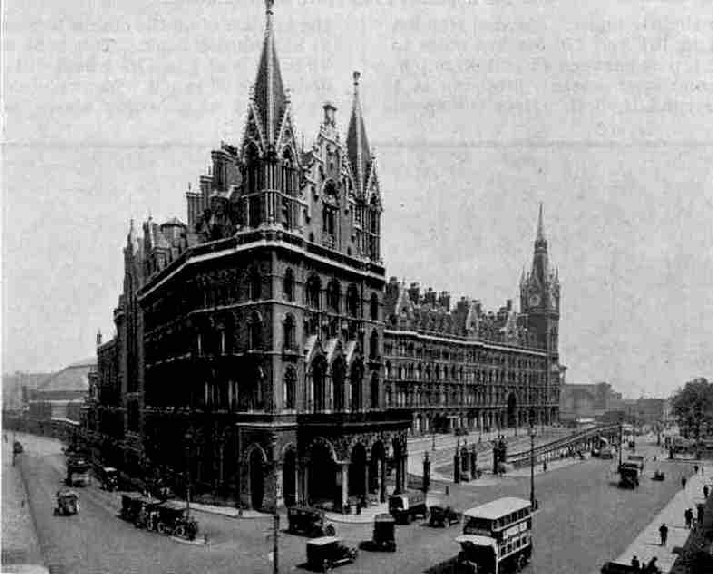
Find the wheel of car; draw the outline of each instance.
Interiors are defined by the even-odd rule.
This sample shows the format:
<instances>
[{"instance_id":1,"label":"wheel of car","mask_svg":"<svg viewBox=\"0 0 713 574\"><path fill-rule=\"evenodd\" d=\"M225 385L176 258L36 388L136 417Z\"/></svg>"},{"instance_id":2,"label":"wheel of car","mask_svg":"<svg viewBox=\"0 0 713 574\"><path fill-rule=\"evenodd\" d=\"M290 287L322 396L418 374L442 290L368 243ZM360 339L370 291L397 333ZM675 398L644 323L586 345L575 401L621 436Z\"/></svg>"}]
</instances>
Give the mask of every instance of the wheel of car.
<instances>
[{"instance_id":1,"label":"wheel of car","mask_svg":"<svg viewBox=\"0 0 713 574\"><path fill-rule=\"evenodd\" d=\"M164 523L162 522L158 522L157 527L157 531L161 534L166 534L166 527Z\"/></svg>"},{"instance_id":2,"label":"wheel of car","mask_svg":"<svg viewBox=\"0 0 713 574\"><path fill-rule=\"evenodd\" d=\"M325 535L330 536L334 536L336 532L335 528L332 524L328 524L324 529Z\"/></svg>"},{"instance_id":3,"label":"wheel of car","mask_svg":"<svg viewBox=\"0 0 713 574\"><path fill-rule=\"evenodd\" d=\"M175 529L174 533L175 535L180 537L184 537L186 533L186 529L184 525L180 525Z\"/></svg>"}]
</instances>

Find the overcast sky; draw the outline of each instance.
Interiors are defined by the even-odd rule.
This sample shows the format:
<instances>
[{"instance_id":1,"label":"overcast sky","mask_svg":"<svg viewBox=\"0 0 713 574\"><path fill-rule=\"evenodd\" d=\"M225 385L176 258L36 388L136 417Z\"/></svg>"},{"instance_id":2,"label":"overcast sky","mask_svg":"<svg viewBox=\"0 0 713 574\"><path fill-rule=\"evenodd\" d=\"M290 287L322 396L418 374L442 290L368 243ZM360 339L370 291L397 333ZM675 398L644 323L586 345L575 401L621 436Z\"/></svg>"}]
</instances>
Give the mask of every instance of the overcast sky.
<instances>
[{"instance_id":1,"label":"overcast sky","mask_svg":"<svg viewBox=\"0 0 713 574\"><path fill-rule=\"evenodd\" d=\"M713 376L713 11L709 0L349 0L277 0L275 10L276 43L285 85L292 89L296 125L309 146L318 129L323 101L330 99L338 106L338 123L344 133L350 108L352 70L361 70L364 114L369 138L376 150L384 199L383 248L387 274L481 300L493 310L517 294L521 269L531 264L538 203L543 201L551 259L558 266L562 287L560 351L569 382L609 381L627 396L664 396L694 376ZM3 153L2 298L2 371L55 369L95 354L95 333L114 334L112 315L122 282L122 250L130 218L185 216L184 192L208 166L212 147L239 142L263 38L265 5L259 0L162 1L10 0L5 3L4 83L7 120Z\"/></svg>"}]
</instances>

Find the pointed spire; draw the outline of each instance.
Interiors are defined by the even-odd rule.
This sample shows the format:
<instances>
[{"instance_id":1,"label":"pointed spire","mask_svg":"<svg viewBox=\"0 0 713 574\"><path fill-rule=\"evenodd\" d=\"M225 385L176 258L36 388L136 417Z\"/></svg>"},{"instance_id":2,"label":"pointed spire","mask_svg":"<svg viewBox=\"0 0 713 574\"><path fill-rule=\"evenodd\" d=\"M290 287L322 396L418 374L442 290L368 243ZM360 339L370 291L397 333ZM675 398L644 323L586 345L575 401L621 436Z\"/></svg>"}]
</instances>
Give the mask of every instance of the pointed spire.
<instances>
[{"instance_id":1,"label":"pointed spire","mask_svg":"<svg viewBox=\"0 0 713 574\"><path fill-rule=\"evenodd\" d=\"M273 14L274 0L265 0L266 10L266 23L264 43L253 91L253 102L258 109L264 133L268 147L274 145L277 137L280 124L286 105L286 100L280 68L276 53L274 41Z\"/></svg>"},{"instance_id":2,"label":"pointed spire","mask_svg":"<svg viewBox=\"0 0 713 574\"><path fill-rule=\"evenodd\" d=\"M364 194L372 159L362 115L359 90L360 72L354 70L353 77L354 93L352 111L347 134L347 150L353 171L354 178L357 183L357 190L360 194Z\"/></svg>"},{"instance_id":3,"label":"pointed spire","mask_svg":"<svg viewBox=\"0 0 713 574\"><path fill-rule=\"evenodd\" d=\"M544 231L543 214L543 203L540 201L537 227L537 231L536 242L541 242L546 243L546 239Z\"/></svg>"}]
</instances>

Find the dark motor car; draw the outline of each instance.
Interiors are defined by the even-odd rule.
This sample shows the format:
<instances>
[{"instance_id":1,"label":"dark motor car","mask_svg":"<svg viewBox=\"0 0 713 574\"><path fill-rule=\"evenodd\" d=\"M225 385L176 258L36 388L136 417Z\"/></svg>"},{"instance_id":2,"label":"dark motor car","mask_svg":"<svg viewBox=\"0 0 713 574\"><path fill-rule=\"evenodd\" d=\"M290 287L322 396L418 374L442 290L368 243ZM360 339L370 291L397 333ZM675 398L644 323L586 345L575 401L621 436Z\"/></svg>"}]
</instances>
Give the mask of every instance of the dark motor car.
<instances>
[{"instance_id":1,"label":"dark motor car","mask_svg":"<svg viewBox=\"0 0 713 574\"><path fill-rule=\"evenodd\" d=\"M307 506L290 506L287 513L288 519L288 532L292 534L304 534L311 537L328 536L332 536L336 533L333 525L325 522L324 512L318 508Z\"/></svg>"},{"instance_id":2,"label":"dark motor car","mask_svg":"<svg viewBox=\"0 0 713 574\"><path fill-rule=\"evenodd\" d=\"M360 546L363 550L394 552L396 551L395 532L395 518L389 514L380 514L375 516L372 540L363 542Z\"/></svg>"},{"instance_id":3,"label":"dark motor car","mask_svg":"<svg viewBox=\"0 0 713 574\"><path fill-rule=\"evenodd\" d=\"M348 546L344 544L341 538L334 536L326 536L309 540L306 544L307 566L311 569L324 572L338 565L354 562L358 553L357 549Z\"/></svg>"},{"instance_id":4,"label":"dark motor car","mask_svg":"<svg viewBox=\"0 0 713 574\"><path fill-rule=\"evenodd\" d=\"M426 495L422 492L414 491L404 493L390 496L388 502L389 508L389 512L395 519L398 523L409 523L416 517L426 518L428 515L428 509L426 503Z\"/></svg>"},{"instance_id":5,"label":"dark motor car","mask_svg":"<svg viewBox=\"0 0 713 574\"><path fill-rule=\"evenodd\" d=\"M173 500L167 500L158 504L152 509L156 514L156 529L159 533L187 538L189 540L194 540L198 532L198 525L195 519L190 516L189 512L184 503L180 503Z\"/></svg>"},{"instance_id":6,"label":"dark motor car","mask_svg":"<svg viewBox=\"0 0 713 574\"><path fill-rule=\"evenodd\" d=\"M23 447L19 440L18 442L16 439L13 444L13 453L16 454L21 454L23 451Z\"/></svg>"},{"instance_id":7,"label":"dark motor car","mask_svg":"<svg viewBox=\"0 0 713 574\"><path fill-rule=\"evenodd\" d=\"M430 514L429 524L433 527L437 526L444 527L460 523L461 518L461 514L450 506L446 506L434 505L429 508Z\"/></svg>"},{"instance_id":8,"label":"dark motor car","mask_svg":"<svg viewBox=\"0 0 713 574\"><path fill-rule=\"evenodd\" d=\"M61 489L56 493L57 505L54 510L54 515L76 515L79 511L78 494L72 490L66 489Z\"/></svg>"},{"instance_id":9,"label":"dark motor car","mask_svg":"<svg viewBox=\"0 0 713 574\"><path fill-rule=\"evenodd\" d=\"M624 463L619 466L618 470L620 477L619 485L623 487L634 488L639 487L639 470L638 466L631 464Z\"/></svg>"},{"instance_id":10,"label":"dark motor car","mask_svg":"<svg viewBox=\"0 0 713 574\"><path fill-rule=\"evenodd\" d=\"M118 489L119 479L119 470L113 467L99 467L97 472L101 488L111 492Z\"/></svg>"},{"instance_id":11,"label":"dark motor car","mask_svg":"<svg viewBox=\"0 0 713 574\"><path fill-rule=\"evenodd\" d=\"M122 504L119 515L122 518L137 525L140 525L142 513L145 513L146 506L155 502L154 500L139 494L124 494L122 497Z\"/></svg>"}]
</instances>

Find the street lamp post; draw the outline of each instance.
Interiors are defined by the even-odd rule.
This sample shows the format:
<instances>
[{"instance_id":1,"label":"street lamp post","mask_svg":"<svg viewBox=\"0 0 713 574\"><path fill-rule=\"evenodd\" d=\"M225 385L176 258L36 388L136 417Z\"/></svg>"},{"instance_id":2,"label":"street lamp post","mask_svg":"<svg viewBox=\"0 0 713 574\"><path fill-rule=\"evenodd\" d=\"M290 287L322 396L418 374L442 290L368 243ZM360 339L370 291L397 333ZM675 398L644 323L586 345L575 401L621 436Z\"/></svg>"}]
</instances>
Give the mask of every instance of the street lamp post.
<instances>
[{"instance_id":1,"label":"street lamp post","mask_svg":"<svg viewBox=\"0 0 713 574\"><path fill-rule=\"evenodd\" d=\"M535 430L533 425L531 421L529 431L531 447L530 452L530 501L532 509L536 509L537 505L535 494L534 469L534 448Z\"/></svg>"},{"instance_id":2,"label":"street lamp post","mask_svg":"<svg viewBox=\"0 0 713 574\"><path fill-rule=\"evenodd\" d=\"M186 490L186 514L188 517L190 510L190 446L192 438L192 435L190 431L187 431L185 435L185 468Z\"/></svg>"}]
</instances>

